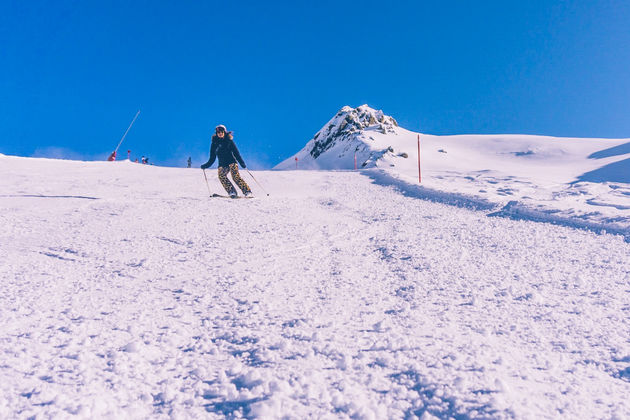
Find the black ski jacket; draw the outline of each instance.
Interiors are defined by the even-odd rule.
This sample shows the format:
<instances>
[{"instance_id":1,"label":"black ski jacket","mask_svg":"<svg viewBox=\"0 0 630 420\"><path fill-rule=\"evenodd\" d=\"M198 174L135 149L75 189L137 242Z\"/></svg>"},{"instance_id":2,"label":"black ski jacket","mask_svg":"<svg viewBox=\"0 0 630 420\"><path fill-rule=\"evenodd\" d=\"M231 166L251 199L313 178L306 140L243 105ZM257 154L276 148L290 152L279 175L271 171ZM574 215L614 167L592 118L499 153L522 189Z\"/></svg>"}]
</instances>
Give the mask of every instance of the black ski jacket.
<instances>
[{"instance_id":1,"label":"black ski jacket","mask_svg":"<svg viewBox=\"0 0 630 420\"><path fill-rule=\"evenodd\" d=\"M228 167L230 164L238 162L243 168L247 168L233 140L233 137L231 133L227 133L222 139L215 134L212 137L209 160L202 166L204 169L210 167L214 162L218 156L218 167Z\"/></svg>"}]
</instances>

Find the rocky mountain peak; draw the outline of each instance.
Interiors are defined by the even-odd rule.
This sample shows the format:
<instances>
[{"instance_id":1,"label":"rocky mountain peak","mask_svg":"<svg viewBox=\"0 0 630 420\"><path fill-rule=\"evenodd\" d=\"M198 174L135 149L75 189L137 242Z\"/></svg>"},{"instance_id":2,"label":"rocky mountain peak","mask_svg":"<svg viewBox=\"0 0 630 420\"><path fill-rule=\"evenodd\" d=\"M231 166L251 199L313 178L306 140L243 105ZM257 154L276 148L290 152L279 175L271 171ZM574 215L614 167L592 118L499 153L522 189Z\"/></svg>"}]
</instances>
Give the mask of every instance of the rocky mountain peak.
<instances>
[{"instance_id":1,"label":"rocky mountain peak","mask_svg":"<svg viewBox=\"0 0 630 420\"><path fill-rule=\"evenodd\" d=\"M394 127L398 126L396 120L392 117L386 115L380 110L376 110L366 105L362 105L356 108L345 106L339 110L335 116L312 138L312 147L309 153L315 159L324 152L332 147L339 141L347 141L358 136L368 129L378 131L384 134L390 132L394 132Z\"/></svg>"}]
</instances>

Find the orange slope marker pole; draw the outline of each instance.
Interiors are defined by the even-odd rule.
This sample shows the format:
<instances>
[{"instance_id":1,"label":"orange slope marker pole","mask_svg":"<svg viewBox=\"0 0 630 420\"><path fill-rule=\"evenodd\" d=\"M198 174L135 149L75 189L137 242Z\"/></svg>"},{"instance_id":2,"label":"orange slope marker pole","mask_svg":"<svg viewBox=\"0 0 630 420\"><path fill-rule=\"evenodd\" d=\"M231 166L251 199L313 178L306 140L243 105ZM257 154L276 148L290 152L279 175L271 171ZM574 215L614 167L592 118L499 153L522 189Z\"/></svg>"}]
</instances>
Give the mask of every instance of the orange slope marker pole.
<instances>
[{"instance_id":1,"label":"orange slope marker pole","mask_svg":"<svg viewBox=\"0 0 630 420\"><path fill-rule=\"evenodd\" d=\"M419 133L417 137L418 149L418 175L419 183L421 183L421 169L420 150L420 136Z\"/></svg>"}]
</instances>

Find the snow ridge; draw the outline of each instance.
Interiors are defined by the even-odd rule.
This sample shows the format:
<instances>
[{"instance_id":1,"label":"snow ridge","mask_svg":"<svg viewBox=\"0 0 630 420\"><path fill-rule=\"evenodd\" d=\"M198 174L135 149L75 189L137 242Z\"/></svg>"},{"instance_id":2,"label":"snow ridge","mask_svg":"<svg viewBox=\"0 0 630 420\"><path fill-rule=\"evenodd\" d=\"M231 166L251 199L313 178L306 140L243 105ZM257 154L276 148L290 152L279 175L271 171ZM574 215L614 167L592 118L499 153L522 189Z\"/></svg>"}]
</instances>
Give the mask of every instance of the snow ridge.
<instances>
[{"instance_id":1,"label":"snow ridge","mask_svg":"<svg viewBox=\"0 0 630 420\"><path fill-rule=\"evenodd\" d=\"M516 220L523 220L551 224L589 231L600 234L620 235L625 241L630 243L630 215L614 217L604 217L598 213L591 213L587 215L577 214L569 214L550 207L536 206L514 200L509 201L505 204L497 203L481 197L454 192L448 192L419 185L415 185L384 169L376 169L362 172L377 184L385 186L392 186L405 196L461 208L485 212L488 217L501 217ZM628 210L618 204L617 210ZM594 206L598 204L591 202Z\"/></svg>"}]
</instances>

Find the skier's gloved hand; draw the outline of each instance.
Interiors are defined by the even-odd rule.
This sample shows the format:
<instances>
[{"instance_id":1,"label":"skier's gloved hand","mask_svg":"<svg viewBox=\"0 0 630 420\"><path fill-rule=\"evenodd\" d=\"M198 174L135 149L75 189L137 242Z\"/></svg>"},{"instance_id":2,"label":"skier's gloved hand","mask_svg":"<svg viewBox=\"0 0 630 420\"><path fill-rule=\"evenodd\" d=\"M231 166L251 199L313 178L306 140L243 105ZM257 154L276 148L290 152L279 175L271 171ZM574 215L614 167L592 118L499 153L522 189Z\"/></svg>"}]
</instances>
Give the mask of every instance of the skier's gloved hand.
<instances>
[{"instance_id":1,"label":"skier's gloved hand","mask_svg":"<svg viewBox=\"0 0 630 420\"><path fill-rule=\"evenodd\" d=\"M203 164L199 167L204 170L208 168L208 165L207 164Z\"/></svg>"},{"instance_id":2,"label":"skier's gloved hand","mask_svg":"<svg viewBox=\"0 0 630 420\"><path fill-rule=\"evenodd\" d=\"M242 165L243 170L244 169L246 169L247 168L244 162Z\"/></svg>"}]
</instances>

